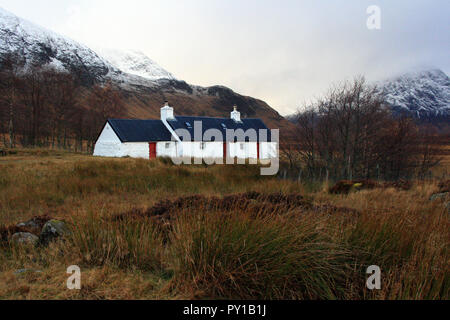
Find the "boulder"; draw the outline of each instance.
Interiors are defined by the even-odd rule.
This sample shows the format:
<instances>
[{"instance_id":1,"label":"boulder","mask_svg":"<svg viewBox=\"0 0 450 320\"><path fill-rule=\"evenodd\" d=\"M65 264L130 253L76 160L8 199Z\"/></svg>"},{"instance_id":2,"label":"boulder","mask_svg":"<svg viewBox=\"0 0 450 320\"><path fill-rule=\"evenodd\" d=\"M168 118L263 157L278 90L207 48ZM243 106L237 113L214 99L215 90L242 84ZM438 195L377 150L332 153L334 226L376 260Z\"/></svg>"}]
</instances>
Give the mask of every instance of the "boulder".
<instances>
[{"instance_id":1,"label":"boulder","mask_svg":"<svg viewBox=\"0 0 450 320\"><path fill-rule=\"evenodd\" d=\"M52 241L70 234L70 231L65 222L57 220L51 220L46 223L42 229L39 239L40 244L45 245L46 245Z\"/></svg>"},{"instance_id":2,"label":"boulder","mask_svg":"<svg viewBox=\"0 0 450 320\"><path fill-rule=\"evenodd\" d=\"M35 245L39 242L39 238L35 235L34 235L30 233L20 232L12 235L11 240L13 243L20 244Z\"/></svg>"}]
</instances>

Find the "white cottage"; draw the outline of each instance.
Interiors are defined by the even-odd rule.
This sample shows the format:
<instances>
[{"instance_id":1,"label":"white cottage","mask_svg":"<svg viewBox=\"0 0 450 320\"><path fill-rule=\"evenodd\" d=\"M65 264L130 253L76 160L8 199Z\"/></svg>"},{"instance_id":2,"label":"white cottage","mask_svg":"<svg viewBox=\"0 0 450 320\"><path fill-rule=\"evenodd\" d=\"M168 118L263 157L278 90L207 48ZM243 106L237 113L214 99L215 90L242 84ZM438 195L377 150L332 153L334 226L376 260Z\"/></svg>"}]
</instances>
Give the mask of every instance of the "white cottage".
<instances>
[{"instance_id":1,"label":"white cottage","mask_svg":"<svg viewBox=\"0 0 450 320\"><path fill-rule=\"evenodd\" d=\"M270 131L261 119L242 119L236 106L229 119L221 118L174 116L174 110L167 102L161 110L161 120L125 120L111 119L107 121L95 145L94 156L111 157L128 157L150 159L158 157L218 159L228 158L251 159L272 159L278 156L277 142L272 142Z\"/></svg>"}]
</instances>

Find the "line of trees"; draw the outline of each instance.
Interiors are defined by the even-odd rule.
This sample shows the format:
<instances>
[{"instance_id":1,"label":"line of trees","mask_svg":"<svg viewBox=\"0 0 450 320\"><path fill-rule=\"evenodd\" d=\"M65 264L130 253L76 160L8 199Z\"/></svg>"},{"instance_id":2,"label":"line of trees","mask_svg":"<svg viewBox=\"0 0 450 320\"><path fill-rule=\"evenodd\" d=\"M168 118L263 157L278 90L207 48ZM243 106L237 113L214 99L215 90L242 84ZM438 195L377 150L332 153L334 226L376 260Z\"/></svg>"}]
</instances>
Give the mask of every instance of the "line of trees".
<instances>
[{"instance_id":1,"label":"line of trees","mask_svg":"<svg viewBox=\"0 0 450 320\"><path fill-rule=\"evenodd\" d=\"M18 146L31 147L48 147L74 150L79 151L92 151L97 136L107 118L114 117L120 117L124 111L123 102L117 90L110 84L88 88L84 87L78 79L74 78L71 74L50 68L33 65L27 65L18 54L9 54L0 61L0 132L4 146L11 148Z\"/></svg>"},{"instance_id":2,"label":"line of trees","mask_svg":"<svg viewBox=\"0 0 450 320\"><path fill-rule=\"evenodd\" d=\"M281 145L281 151L289 161L291 169L302 170L304 175L310 178L325 177L336 180L343 179L375 179L394 180L404 178L409 178L415 175L422 179L432 168L439 163L429 139L420 132L413 120L405 117L396 118L385 105L383 100L375 87L367 85L363 77L357 77L352 82L348 81L333 87L324 97L319 99L312 105L299 112L296 117L296 125L295 140Z\"/></svg>"}]
</instances>

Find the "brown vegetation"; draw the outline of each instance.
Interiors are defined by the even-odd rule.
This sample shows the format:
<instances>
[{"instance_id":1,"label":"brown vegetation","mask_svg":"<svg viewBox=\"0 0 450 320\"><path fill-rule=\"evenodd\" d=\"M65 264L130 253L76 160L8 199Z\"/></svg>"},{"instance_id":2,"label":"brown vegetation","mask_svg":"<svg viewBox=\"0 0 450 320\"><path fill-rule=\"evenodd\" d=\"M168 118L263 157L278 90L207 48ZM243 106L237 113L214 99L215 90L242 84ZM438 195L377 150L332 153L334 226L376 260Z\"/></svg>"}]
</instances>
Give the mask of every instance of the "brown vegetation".
<instances>
[{"instance_id":1,"label":"brown vegetation","mask_svg":"<svg viewBox=\"0 0 450 320\"><path fill-rule=\"evenodd\" d=\"M439 192L443 193L448 192L450 192L450 180L448 180L440 182L438 186L439 188Z\"/></svg>"},{"instance_id":2,"label":"brown vegetation","mask_svg":"<svg viewBox=\"0 0 450 320\"><path fill-rule=\"evenodd\" d=\"M297 212L301 213L306 211L320 213L326 212L331 213L337 213L358 214L358 210L327 205L314 205L311 200L306 200L299 194L288 194L286 195L281 193L267 194L256 192L249 192L245 193L220 197L197 195L183 197L173 200L163 200L147 210L138 209L134 209L128 212L117 215L112 218L112 221L123 221L128 219L137 220L151 218L153 221L167 223L175 220L182 214L187 211L205 211L217 213L232 213L241 212L253 217L265 216L280 212L287 213Z\"/></svg>"},{"instance_id":3,"label":"brown vegetation","mask_svg":"<svg viewBox=\"0 0 450 320\"><path fill-rule=\"evenodd\" d=\"M400 190L409 191L412 187L411 181L408 181L400 179L400 180L392 182L386 182L380 183L375 181L369 180L356 180L352 181L344 180L337 182L336 185L329 189L330 194L347 194L351 192L351 191L372 190L376 188L383 188L385 189L390 188L394 188Z\"/></svg>"},{"instance_id":4,"label":"brown vegetation","mask_svg":"<svg viewBox=\"0 0 450 320\"><path fill-rule=\"evenodd\" d=\"M95 159L77 154L39 150L21 150L17 153L0 159L0 226L14 226L37 215L53 216L68 221L73 233L64 241L52 243L49 247L29 248L10 244L0 248L0 297L26 299L212 299L449 299L448 253L450 221L442 203L429 201L430 195L438 190L437 182L415 183L410 190L378 188L337 196L321 191L308 192L303 184L274 177L261 177L256 166L174 166L166 161L149 161L130 159ZM365 287L367 265L380 265L383 275L382 291L368 291ZM69 291L65 286L67 266L80 265L82 272L82 291ZM23 268L43 271L22 276L13 272ZM155 220L154 215L167 219L161 228L161 220Z\"/></svg>"}]
</instances>

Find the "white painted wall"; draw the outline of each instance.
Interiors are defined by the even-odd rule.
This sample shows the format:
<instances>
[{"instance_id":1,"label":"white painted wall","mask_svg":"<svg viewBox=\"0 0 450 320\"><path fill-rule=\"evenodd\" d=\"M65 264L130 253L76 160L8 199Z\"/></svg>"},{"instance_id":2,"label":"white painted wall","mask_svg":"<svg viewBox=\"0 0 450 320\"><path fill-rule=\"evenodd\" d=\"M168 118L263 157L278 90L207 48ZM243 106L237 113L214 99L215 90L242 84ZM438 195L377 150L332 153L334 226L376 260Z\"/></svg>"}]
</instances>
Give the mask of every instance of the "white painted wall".
<instances>
[{"instance_id":1,"label":"white painted wall","mask_svg":"<svg viewBox=\"0 0 450 320\"><path fill-rule=\"evenodd\" d=\"M168 157L172 158L177 157L177 149L178 147L176 142L158 142L156 146L156 149L157 157Z\"/></svg>"},{"instance_id":2,"label":"white painted wall","mask_svg":"<svg viewBox=\"0 0 450 320\"><path fill-rule=\"evenodd\" d=\"M270 159L277 158L279 154L278 148L278 144L275 142L262 142L260 145L260 159L264 160L266 159Z\"/></svg>"},{"instance_id":3,"label":"white painted wall","mask_svg":"<svg viewBox=\"0 0 450 320\"><path fill-rule=\"evenodd\" d=\"M202 148L202 142L181 142L181 144L177 147L181 148L179 150L182 157L186 157L209 158L223 158L223 142L208 142L204 143L204 148Z\"/></svg>"},{"instance_id":4,"label":"white painted wall","mask_svg":"<svg viewBox=\"0 0 450 320\"><path fill-rule=\"evenodd\" d=\"M128 156L134 158L138 158L149 159L150 153L149 147L149 143L124 143L123 142L122 147L123 156Z\"/></svg>"},{"instance_id":5,"label":"white painted wall","mask_svg":"<svg viewBox=\"0 0 450 320\"><path fill-rule=\"evenodd\" d=\"M244 159L256 159L258 158L257 147L257 143L255 142L238 142L234 143L228 143L228 155L232 158L237 157L235 158Z\"/></svg>"},{"instance_id":6,"label":"white painted wall","mask_svg":"<svg viewBox=\"0 0 450 320\"><path fill-rule=\"evenodd\" d=\"M122 143L115 133L111 126L107 123L102 132L95 146L94 151L94 156L113 157L123 157Z\"/></svg>"},{"instance_id":7,"label":"white painted wall","mask_svg":"<svg viewBox=\"0 0 450 320\"><path fill-rule=\"evenodd\" d=\"M182 142L177 144L171 141L169 150L164 148L165 143L158 143L157 148L157 156L162 156L175 157L175 156L199 158L209 158L213 159L218 158L223 158L223 142L208 142L204 143L204 149L201 148L201 142ZM241 143L228 143L227 148L228 156L232 158L249 159L249 158L258 159L258 147L256 142L247 142L243 143L243 150L241 147ZM260 143L260 159L270 159L278 157L277 143L268 142Z\"/></svg>"},{"instance_id":8,"label":"white painted wall","mask_svg":"<svg viewBox=\"0 0 450 320\"><path fill-rule=\"evenodd\" d=\"M134 158L140 158L149 159L149 143L122 143L115 133L111 126L107 123L100 136L95 146L94 151L94 156L109 157L124 157L128 156Z\"/></svg>"}]
</instances>

